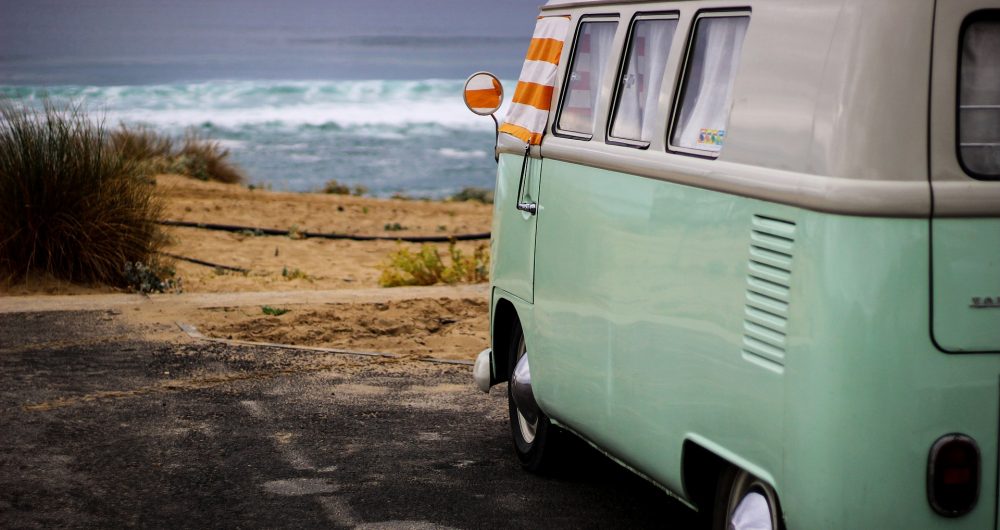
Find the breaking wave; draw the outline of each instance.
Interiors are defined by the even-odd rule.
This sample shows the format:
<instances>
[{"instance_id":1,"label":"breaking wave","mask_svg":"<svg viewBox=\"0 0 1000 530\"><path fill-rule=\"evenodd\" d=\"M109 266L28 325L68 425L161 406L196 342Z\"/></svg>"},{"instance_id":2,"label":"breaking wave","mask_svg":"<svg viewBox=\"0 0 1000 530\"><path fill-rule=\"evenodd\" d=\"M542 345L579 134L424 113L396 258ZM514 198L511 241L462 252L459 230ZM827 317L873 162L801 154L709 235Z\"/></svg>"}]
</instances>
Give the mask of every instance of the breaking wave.
<instances>
[{"instance_id":1,"label":"breaking wave","mask_svg":"<svg viewBox=\"0 0 1000 530\"><path fill-rule=\"evenodd\" d=\"M82 105L86 111L110 124L145 125L174 136L194 127L230 150L233 158L247 170L252 182L272 185L274 189L305 191L316 189L332 177L347 184L363 184L375 194L385 196L400 192L418 196L442 197L468 186L489 187L494 182L495 164L491 155L494 141L493 120L470 113L461 100L464 81L434 79L411 81L381 80L343 81L217 81L181 84L126 86L76 86L36 87L0 86L0 94L31 105L41 105L45 99Z\"/></svg>"},{"instance_id":2,"label":"breaking wave","mask_svg":"<svg viewBox=\"0 0 1000 530\"><path fill-rule=\"evenodd\" d=\"M489 121L470 113L462 102L463 80L364 80L360 81L219 81L184 84L132 86L1 87L0 93L20 100L68 100L82 103L92 112L99 113L112 122L142 123L161 128L175 128L207 126L232 129L251 126L292 129L303 127L324 128L328 130L380 129L411 125L423 125L419 132L433 132L434 128L483 130L492 127Z\"/></svg>"}]
</instances>

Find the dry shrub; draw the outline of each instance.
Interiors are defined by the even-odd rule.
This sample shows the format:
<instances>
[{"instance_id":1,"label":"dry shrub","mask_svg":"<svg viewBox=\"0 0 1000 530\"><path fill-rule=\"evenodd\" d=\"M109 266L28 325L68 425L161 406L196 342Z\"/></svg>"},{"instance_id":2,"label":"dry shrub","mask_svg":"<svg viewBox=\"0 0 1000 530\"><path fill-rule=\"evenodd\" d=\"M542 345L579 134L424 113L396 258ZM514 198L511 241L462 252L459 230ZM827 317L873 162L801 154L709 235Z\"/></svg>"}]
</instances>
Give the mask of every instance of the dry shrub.
<instances>
[{"instance_id":1,"label":"dry shrub","mask_svg":"<svg viewBox=\"0 0 1000 530\"><path fill-rule=\"evenodd\" d=\"M470 187L466 187L450 197L450 200L455 201L477 201L486 204L493 204L494 200L494 194L493 190L484 188Z\"/></svg>"},{"instance_id":2,"label":"dry shrub","mask_svg":"<svg viewBox=\"0 0 1000 530\"><path fill-rule=\"evenodd\" d=\"M352 188L347 184L343 184L335 179L332 179L327 181L320 191L327 194L347 195L362 196L368 193L368 188L360 184L356 185Z\"/></svg>"},{"instance_id":3,"label":"dry shrub","mask_svg":"<svg viewBox=\"0 0 1000 530\"><path fill-rule=\"evenodd\" d=\"M172 157L174 152L174 141L169 137L158 133L144 126L137 126L131 127L123 124L116 130L111 133L110 137L113 145L125 159L142 160L159 158L168 159Z\"/></svg>"},{"instance_id":4,"label":"dry shrub","mask_svg":"<svg viewBox=\"0 0 1000 530\"><path fill-rule=\"evenodd\" d=\"M380 286L387 287L418 285L432 285L438 283L454 284L459 283L479 283L489 281L489 251L485 244L478 245L471 256L465 256L452 240L447 251L451 262L446 265L438 251L433 245L425 244L415 253L404 247L400 247L390 255L386 263L381 266Z\"/></svg>"},{"instance_id":5,"label":"dry shrub","mask_svg":"<svg viewBox=\"0 0 1000 530\"><path fill-rule=\"evenodd\" d=\"M137 169L142 174L151 176L156 174L169 173L184 175L207 181L214 181L226 183L242 183L245 179L242 169L229 160L229 151L221 147L218 142L203 138L193 131L188 131L178 147L174 139L143 126L128 126L124 124L110 134L111 142L123 158L135 161Z\"/></svg>"},{"instance_id":6,"label":"dry shrub","mask_svg":"<svg viewBox=\"0 0 1000 530\"><path fill-rule=\"evenodd\" d=\"M175 155L174 160L178 172L202 180L208 180L226 183L240 183L244 181L245 177L241 169L229 160L229 150L222 148L218 142L200 137L197 133L190 131L185 135L181 148Z\"/></svg>"},{"instance_id":7,"label":"dry shrub","mask_svg":"<svg viewBox=\"0 0 1000 530\"><path fill-rule=\"evenodd\" d=\"M134 161L138 172L145 176L151 176L163 173L179 173L174 166L174 141L168 136L163 135L143 126L130 127L123 124L110 134L110 141L121 157L125 159Z\"/></svg>"},{"instance_id":8,"label":"dry shrub","mask_svg":"<svg viewBox=\"0 0 1000 530\"><path fill-rule=\"evenodd\" d=\"M14 280L31 273L47 273L59 278L79 282L96 282L124 287L127 283L124 269L126 263L156 264L156 251L164 244L164 235L157 223L162 208L149 181L143 178L137 160L125 156L102 123L91 121L80 108L46 103L41 111L0 99L0 274Z\"/></svg>"}]
</instances>

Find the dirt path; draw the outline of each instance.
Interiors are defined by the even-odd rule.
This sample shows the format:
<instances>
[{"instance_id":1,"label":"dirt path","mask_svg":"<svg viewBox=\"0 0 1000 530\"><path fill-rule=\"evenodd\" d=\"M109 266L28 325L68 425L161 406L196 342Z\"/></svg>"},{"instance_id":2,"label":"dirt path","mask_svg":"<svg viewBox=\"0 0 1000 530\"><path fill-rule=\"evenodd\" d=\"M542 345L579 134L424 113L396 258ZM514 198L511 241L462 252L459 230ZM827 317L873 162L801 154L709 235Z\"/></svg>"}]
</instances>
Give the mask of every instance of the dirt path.
<instances>
[{"instance_id":1,"label":"dirt path","mask_svg":"<svg viewBox=\"0 0 1000 530\"><path fill-rule=\"evenodd\" d=\"M305 291L281 291L213 293L156 294L148 296L131 294L65 295L39 296L16 296L0 297L0 313L96 310L111 310L142 306L201 308L255 306L265 304L308 304L399 301L420 298L488 298L488 288L486 284L473 285L383 288L340 289Z\"/></svg>"},{"instance_id":2,"label":"dirt path","mask_svg":"<svg viewBox=\"0 0 1000 530\"><path fill-rule=\"evenodd\" d=\"M358 351L381 352L408 359L431 358L468 362L489 344L488 287L484 285L417 287L268 292L204 293L143 296L127 294L0 298L0 314L60 311L109 311L121 320L129 322L142 339L177 342L186 338L177 324L190 324L210 338Z\"/></svg>"}]
</instances>

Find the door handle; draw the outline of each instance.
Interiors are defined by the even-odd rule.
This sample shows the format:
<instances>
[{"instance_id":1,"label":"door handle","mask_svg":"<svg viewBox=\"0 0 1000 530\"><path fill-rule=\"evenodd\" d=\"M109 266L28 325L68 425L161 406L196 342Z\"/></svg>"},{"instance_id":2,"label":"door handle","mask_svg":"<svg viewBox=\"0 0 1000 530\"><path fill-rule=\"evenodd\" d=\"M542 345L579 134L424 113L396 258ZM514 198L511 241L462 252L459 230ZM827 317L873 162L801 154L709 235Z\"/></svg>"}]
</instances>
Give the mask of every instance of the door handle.
<instances>
[{"instance_id":1,"label":"door handle","mask_svg":"<svg viewBox=\"0 0 1000 530\"><path fill-rule=\"evenodd\" d=\"M517 210L529 213L531 215L537 215L537 204L533 202L529 202L523 201L523 189L527 172L527 167L530 156L530 144L526 144L525 148L520 177L518 190L515 205Z\"/></svg>"}]
</instances>

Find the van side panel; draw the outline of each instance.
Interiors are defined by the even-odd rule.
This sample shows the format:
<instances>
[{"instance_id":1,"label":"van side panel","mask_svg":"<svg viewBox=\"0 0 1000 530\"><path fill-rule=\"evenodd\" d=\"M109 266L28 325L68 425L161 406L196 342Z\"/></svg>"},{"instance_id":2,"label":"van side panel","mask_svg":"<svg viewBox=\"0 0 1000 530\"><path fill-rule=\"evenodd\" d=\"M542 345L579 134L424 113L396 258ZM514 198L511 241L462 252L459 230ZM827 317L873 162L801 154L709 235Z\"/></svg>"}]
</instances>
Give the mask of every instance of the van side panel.
<instances>
[{"instance_id":1,"label":"van side panel","mask_svg":"<svg viewBox=\"0 0 1000 530\"><path fill-rule=\"evenodd\" d=\"M687 438L774 484L790 528L992 528L996 504L997 432L1000 422L1000 357L992 355L948 355L937 350L930 337L929 242L931 221L832 215L554 160L544 161L537 240L532 369L536 397L547 414L572 428L633 468L681 495L681 450ZM980 501L973 512L955 520L933 513L925 497L928 449L941 436L955 431L974 437L983 457Z\"/></svg>"},{"instance_id":2,"label":"van side panel","mask_svg":"<svg viewBox=\"0 0 1000 530\"><path fill-rule=\"evenodd\" d=\"M751 221L756 213L784 217L795 209L659 181L546 159L543 166L542 199L536 253L535 316L539 320L536 352L532 353L532 373L540 404L552 415L674 491L683 491L679 481L682 441L689 432L725 447L742 457L747 466L767 476L781 471L781 453L783 381L781 363L756 357L749 362L743 357Z\"/></svg>"}]
</instances>

